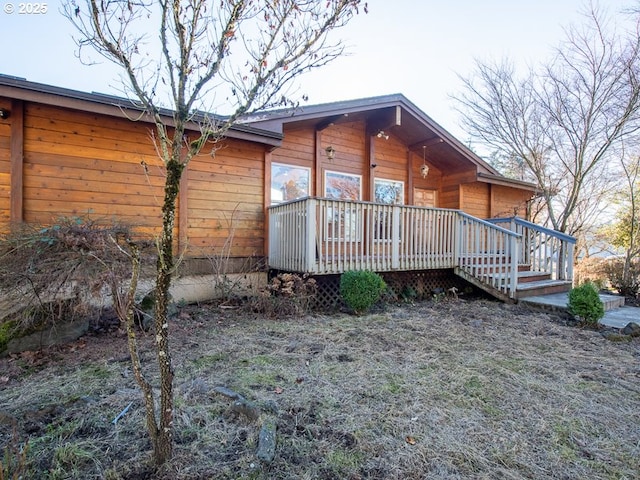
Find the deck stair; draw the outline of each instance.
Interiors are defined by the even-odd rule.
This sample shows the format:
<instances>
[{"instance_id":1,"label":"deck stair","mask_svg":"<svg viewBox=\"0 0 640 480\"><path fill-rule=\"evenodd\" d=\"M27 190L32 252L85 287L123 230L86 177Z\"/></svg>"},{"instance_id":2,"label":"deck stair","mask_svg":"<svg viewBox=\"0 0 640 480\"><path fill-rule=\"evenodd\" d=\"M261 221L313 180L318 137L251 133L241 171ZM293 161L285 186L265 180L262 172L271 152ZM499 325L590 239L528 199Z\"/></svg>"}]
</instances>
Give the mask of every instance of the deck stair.
<instances>
[{"instance_id":1,"label":"deck stair","mask_svg":"<svg viewBox=\"0 0 640 480\"><path fill-rule=\"evenodd\" d=\"M529 266L525 265L520 265L518 269L517 278L517 285L515 295L509 295L511 301L518 301L523 298L553 294L559 294L568 292L572 287L572 282L568 280L553 279L550 272L531 271ZM496 286L505 282L508 279L499 273L503 270L503 266L490 266L482 265L483 273L472 276L456 269L456 273L464 278L471 283L491 294L500 298L501 296ZM502 300L509 300L506 296Z\"/></svg>"}]
</instances>

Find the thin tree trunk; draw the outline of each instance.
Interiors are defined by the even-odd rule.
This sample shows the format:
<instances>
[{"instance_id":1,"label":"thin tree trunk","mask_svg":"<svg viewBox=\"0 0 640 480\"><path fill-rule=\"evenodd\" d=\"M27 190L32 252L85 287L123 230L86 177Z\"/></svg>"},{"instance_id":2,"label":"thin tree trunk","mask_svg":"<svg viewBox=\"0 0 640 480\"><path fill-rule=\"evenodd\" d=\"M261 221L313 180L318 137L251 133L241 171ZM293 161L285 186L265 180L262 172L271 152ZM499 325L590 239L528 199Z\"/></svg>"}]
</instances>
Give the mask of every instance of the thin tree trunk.
<instances>
[{"instance_id":1,"label":"thin tree trunk","mask_svg":"<svg viewBox=\"0 0 640 480\"><path fill-rule=\"evenodd\" d=\"M162 465L171 458L173 445L173 381L174 375L169 348L169 325L168 320L169 292L174 267L173 244L173 231L175 220L176 201L179 190L179 185L184 166L174 159L167 163L167 176L165 186L165 195L163 207L163 228L159 244L155 297L155 319L156 349L160 375L160 406L159 425L153 445L154 449L154 460L157 465Z\"/></svg>"},{"instance_id":2,"label":"thin tree trunk","mask_svg":"<svg viewBox=\"0 0 640 480\"><path fill-rule=\"evenodd\" d=\"M158 430L155 413L155 407L152 386L143 375L138 349L134 318L134 302L140 271L140 254L138 245L129 240L129 249L131 253L132 267L132 272L129 286L124 305L120 305L119 312L119 316L126 326L128 345L134 376L144 395L144 403L145 407L147 428L150 433L152 443L155 444Z\"/></svg>"}]
</instances>

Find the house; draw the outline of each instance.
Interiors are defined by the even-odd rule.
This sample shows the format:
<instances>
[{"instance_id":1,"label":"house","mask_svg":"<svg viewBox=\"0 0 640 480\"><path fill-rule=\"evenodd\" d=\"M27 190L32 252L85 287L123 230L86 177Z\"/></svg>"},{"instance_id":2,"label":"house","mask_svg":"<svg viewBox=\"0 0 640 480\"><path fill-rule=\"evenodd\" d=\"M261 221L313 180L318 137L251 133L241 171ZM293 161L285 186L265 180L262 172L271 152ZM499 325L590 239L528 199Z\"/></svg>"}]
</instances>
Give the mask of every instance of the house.
<instances>
[{"instance_id":1,"label":"house","mask_svg":"<svg viewBox=\"0 0 640 480\"><path fill-rule=\"evenodd\" d=\"M554 281L543 288L565 288L572 276L572 238L526 222L528 203L536 193L533 185L503 177L403 96L393 95L254 114L230 130L224 141L194 158L183 176L176 225L177 248L185 257L181 274L186 277L208 273L239 273L283 270L332 277L348 269L372 269L390 277L409 271L414 290L429 289L454 274L504 299L515 299L523 279ZM164 168L155 151L152 126L132 100L59 88L0 75L0 227L7 229L14 222L51 222L61 216L89 216L107 221L115 218L135 226L141 233L152 235L159 230Z\"/></svg>"}]
</instances>

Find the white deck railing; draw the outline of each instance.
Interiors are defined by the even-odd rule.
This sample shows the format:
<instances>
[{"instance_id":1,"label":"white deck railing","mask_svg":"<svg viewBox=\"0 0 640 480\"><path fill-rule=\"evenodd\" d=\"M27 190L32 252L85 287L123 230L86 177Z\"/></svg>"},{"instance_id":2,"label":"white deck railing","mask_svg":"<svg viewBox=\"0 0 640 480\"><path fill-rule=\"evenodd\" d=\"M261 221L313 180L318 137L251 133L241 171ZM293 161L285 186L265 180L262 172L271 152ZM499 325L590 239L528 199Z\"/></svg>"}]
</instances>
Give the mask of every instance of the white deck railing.
<instances>
[{"instance_id":1,"label":"white deck railing","mask_svg":"<svg viewBox=\"0 0 640 480\"><path fill-rule=\"evenodd\" d=\"M306 198L269 207L269 267L275 269L316 274L336 274L351 270L370 270L378 272L458 268L511 296L516 286L520 234L516 233L456 210L380 204L317 198Z\"/></svg>"},{"instance_id":2,"label":"white deck railing","mask_svg":"<svg viewBox=\"0 0 640 480\"><path fill-rule=\"evenodd\" d=\"M519 256L521 264L529 266L531 271L549 273L552 279L573 281L573 257L576 238L558 231L546 228L516 217L502 218L490 219L489 222L499 225L521 235L522 239Z\"/></svg>"}]
</instances>

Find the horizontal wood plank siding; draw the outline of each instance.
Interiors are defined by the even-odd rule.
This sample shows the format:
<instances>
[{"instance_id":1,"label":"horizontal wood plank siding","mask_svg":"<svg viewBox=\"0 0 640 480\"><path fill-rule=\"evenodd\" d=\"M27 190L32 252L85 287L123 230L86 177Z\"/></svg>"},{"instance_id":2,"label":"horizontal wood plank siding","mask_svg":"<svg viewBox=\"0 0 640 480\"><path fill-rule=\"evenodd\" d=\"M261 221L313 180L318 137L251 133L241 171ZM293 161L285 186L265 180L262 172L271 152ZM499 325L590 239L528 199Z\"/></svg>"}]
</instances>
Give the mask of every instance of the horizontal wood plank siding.
<instances>
[{"instance_id":1,"label":"horizontal wood plank siding","mask_svg":"<svg viewBox=\"0 0 640 480\"><path fill-rule=\"evenodd\" d=\"M315 155L314 139L315 133L313 128L296 128L294 129L287 129L281 146L274 150L272 156L272 162L289 164L308 168L312 168Z\"/></svg>"},{"instance_id":2,"label":"horizontal wood plank siding","mask_svg":"<svg viewBox=\"0 0 640 480\"><path fill-rule=\"evenodd\" d=\"M375 177L405 182L405 187L408 179L407 158L407 147L394 137L390 136L388 140L381 138L373 137L375 157L370 162L377 165L373 172Z\"/></svg>"},{"instance_id":3,"label":"horizontal wood plank siding","mask_svg":"<svg viewBox=\"0 0 640 480\"><path fill-rule=\"evenodd\" d=\"M228 140L214 147L213 153L205 148L204 152L192 160L189 166L189 175L187 235L188 243L194 254L200 254L211 257L231 256L235 257L264 255L264 234L265 226L263 202L264 194L264 176L265 152L264 147L246 142Z\"/></svg>"},{"instance_id":4,"label":"horizontal wood plank siding","mask_svg":"<svg viewBox=\"0 0 640 480\"><path fill-rule=\"evenodd\" d=\"M491 217L501 217L518 216L525 219L527 215L527 203L533 194L529 192L499 185L491 185Z\"/></svg>"},{"instance_id":5,"label":"horizontal wood plank siding","mask_svg":"<svg viewBox=\"0 0 640 480\"><path fill-rule=\"evenodd\" d=\"M323 172L327 170L362 175L370 168L366 160L367 157L365 145L365 122L349 122L330 126L321 132L320 139L320 147L322 154L319 160ZM324 153L324 149L331 145L336 151L334 159L329 160ZM324 192L317 192L324 196ZM364 191L363 195L368 195Z\"/></svg>"},{"instance_id":6,"label":"horizontal wood plank siding","mask_svg":"<svg viewBox=\"0 0 640 480\"><path fill-rule=\"evenodd\" d=\"M28 222L49 222L60 216L88 216L106 221L118 220L132 225L154 229L161 223L160 206L162 202L163 169L151 140L150 126L123 119L118 119L38 104L27 104L25 109L24 170L24 219Z\"/></svg>"},{"instance_id":7,"label":"horizontal wood plank siding","mask_svg":"<svg viewBox=\"0 0 640 480\"><path fill-rule=\"evenodd\" d=\"M2 230L2 225L7 224L10 220L10 165L10 142L11 124L9 119L0 120L0 230ZM0 108L10 110L11 103L8 99L0 98Z\"/></svg>"},{"instance_id":8,"label":"horizontal wood plank siding","mask_svg":"<svg viewBox=\"0 0 640 480\"><path fill-rule=\"evenodd\" d=\"M449 186L443 187L439 193L438 203L438 207L442 208L453 209L460 209L460 189L459 185L451 185Z\"/></svg>"},{"instance_id":9,"label":"horizontal wood plank siding","mask_svg":"<svg viewBox=\"0 0 640 480\"><path fill-rule=\"evenodd\" d=\"M469 214L478 218L484 219L490 217L490 186L485 183L473 183L461 185L461 202L460 209Z\"/></svg>"}]
</instances>

